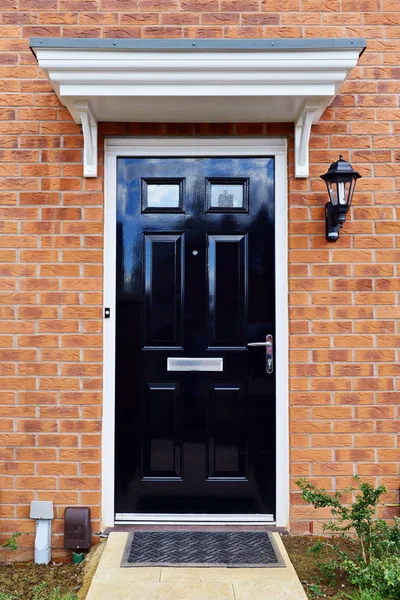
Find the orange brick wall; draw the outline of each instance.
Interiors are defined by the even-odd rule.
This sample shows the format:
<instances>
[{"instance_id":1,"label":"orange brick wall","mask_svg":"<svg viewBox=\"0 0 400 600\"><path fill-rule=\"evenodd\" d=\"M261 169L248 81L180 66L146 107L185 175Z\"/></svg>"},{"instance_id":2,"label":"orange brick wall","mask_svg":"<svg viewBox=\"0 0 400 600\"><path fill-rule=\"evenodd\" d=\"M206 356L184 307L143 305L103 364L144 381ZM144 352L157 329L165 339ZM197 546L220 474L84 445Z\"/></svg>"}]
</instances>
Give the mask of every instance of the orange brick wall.
<instances>
[{"instance_id":1,"label":"orange brick wall","mask_svg":"<svg viewBox=\"0 0 400 600\"><path fill-rule=\"evenodd\" d=\"M294 180L292 127L287 125L102 125L101 134L273 135L284 134L290 136L290 303L291 477L305 476L331 490L348 484L354 472L388 486L388 500L394 502L400 482L398 359L400 339L399 277L400 121L399 93L400 61L400 0L2 0L0 10L0 319L0 541L16 530L32 535L34 524L27 518L31 499L53 499L57 510L54 544L62 555L62 516L65 505L91 505L95 532L100 528L100 444L102 388L102 230L103 210L102 177L92 180L82 178L82 135L39 70L27 44L30 36L75 37L215 37L246 38L275 37L367 37L369 47L340 94L311 133L311 178ZM340 152L362 173L354 200L354 207L337 244L328 245L324 238L324 184L318 177ZM302 504L293 483L291 515L292 531L307 531L315 514ZM34 538L24 535L21 545L30 557Z\"/></svg>"}]
</instances>

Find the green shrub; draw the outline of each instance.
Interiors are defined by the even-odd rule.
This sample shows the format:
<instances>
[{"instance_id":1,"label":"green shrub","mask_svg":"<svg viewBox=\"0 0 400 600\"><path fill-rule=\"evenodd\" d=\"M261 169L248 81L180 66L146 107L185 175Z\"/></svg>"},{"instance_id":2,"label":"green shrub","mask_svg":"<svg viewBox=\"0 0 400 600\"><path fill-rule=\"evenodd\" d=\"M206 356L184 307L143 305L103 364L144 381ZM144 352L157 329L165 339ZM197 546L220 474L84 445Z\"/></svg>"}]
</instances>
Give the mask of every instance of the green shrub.
<instances>
[{"instance_id":1,"label":"green shrub","mask_svg":"<svg viewBox=\"0 0 400 600\"><path fill-rule=\"evenodd\" d=\"M395 518L394 525L390 526L386 521L376 518L376 512L380 497L387 490L382 486L376 487L356 477L358 488L349 488L343 491L347 493L358 492L352 504L348 506L342 503L342 492L336 492L332 495L323 489L318 489L305 479L297 480L297 485L302 489L302 498L316 508L330 507L333 519L323 525L323 531L337 534L354 542L348 551L342 550L332 542L319 542L311 549L317 558L321 555L322 549L328 545L338 558L327 562L319 562L318 565L326 577L333 578L339 569L346 573L350 582L359 589L359 596L344 596L353 600L400 600L400 518Z\"/></svg>"},{"instance_id":2,"label":"green shrub","mask_svg":"<svg viewBox=\"0 0 400 600\"><path fill-rule=\"evenodd\" d=\"M0 591L0 600L21 600L21 598L18 594L18 596L7 594L3 592Z\"/></svg>"}]
</instances>

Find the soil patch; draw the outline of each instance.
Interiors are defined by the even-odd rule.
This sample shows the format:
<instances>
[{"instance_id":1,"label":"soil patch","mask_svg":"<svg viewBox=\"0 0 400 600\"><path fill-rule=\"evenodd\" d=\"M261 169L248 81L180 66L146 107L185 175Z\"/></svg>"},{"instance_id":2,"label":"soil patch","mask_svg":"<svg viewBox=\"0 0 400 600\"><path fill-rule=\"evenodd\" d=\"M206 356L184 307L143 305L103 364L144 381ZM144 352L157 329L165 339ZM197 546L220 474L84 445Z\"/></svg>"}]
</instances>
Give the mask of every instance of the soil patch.
<instances>
[{"instance_id":1,"label":"soil patch","mask_svg":"<svg viewBox=\"0 0 400 600\"><path fill-rule=\"evenodd\" d=\"M333 598L340 592L349 592L354 590L354 587L348 582L345 574L339 572L334 583L329 583L324 578L316 563L320 560L322 562L337 558L335 554L326 548L317 560L312 554L306 552L319 540L332 542L343 550L351 551L353 545L351 541L335 538L322 538L314 536L297 536L283 535L282 540L302 584L309 598L316 598L309 586L317 583L321 585L322 591L325 598Z\"/></svg>"},{"instance_id":2,"label":"soil patch","mask_svg":"<svg viewBox=\"0 0 400 600\"><path fill-rule=\"evenodd\" d=\"M33 587L45 581L51 590L59 586L63 593L69 592L76 593L81 588L83 579L83 565L64 564L36 565L32 563L10 563L12 564L0 565L0 591L6 594L14 595L24 600L33 600Z\"/></svg>"}]
</instances>

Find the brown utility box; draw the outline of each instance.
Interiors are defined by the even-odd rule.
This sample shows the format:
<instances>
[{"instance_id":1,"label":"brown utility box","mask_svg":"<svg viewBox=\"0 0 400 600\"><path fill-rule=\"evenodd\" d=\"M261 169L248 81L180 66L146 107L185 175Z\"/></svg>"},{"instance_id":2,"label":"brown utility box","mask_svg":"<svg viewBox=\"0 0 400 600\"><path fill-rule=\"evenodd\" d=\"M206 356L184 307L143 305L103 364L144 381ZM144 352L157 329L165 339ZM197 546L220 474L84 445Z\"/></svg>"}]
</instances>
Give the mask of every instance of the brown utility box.
<instances>
[{"instance_id":1,"label":"brown utility box","mask_svg":"<svg viewBox=\"0 0 400 600\"><path fill-rule=\"evenodd\" d=\"M64 515L64 548L78 550L86 550L91 547L91 541L92 535L91 531L90 508L88 507L66 507Z\"/></svg>"}]
</instances>

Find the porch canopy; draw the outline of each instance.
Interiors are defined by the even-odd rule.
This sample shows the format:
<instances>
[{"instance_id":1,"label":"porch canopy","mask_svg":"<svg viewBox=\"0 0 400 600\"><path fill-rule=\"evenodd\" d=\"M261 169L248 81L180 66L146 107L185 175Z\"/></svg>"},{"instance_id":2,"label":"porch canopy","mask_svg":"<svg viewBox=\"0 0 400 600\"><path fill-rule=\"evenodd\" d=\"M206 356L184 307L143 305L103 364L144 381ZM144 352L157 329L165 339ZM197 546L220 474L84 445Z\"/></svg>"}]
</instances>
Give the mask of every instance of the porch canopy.
<instances>
[{"instance_id":1,"label":"porch canopy","mask_svg":"<svg viewBox=\"0 0 400 600\"><path fill-rule=\"evenodd\" d=\"M67 107L76 123L82 123L84 139L84 175L91 178L97 176L97 125L99 121L114 122L293 122L295 129L295 177L308 177L308 148L311 126L318 121L325 109L331 102L366 46L366 39L254 39L250 40L206 39L89 39L31 38L30 46L60 100Z\"/></svg>"}]
</instances>

